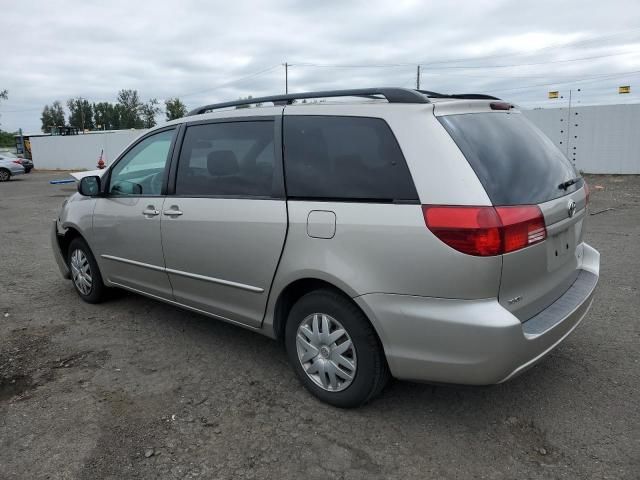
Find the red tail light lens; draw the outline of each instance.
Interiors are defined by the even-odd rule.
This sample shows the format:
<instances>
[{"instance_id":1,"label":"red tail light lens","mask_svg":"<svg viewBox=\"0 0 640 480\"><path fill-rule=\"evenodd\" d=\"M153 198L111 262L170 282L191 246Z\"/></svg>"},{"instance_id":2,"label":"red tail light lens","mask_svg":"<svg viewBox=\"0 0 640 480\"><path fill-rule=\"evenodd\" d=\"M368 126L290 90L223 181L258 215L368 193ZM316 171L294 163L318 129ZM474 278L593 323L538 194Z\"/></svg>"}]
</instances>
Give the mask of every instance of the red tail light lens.
<instances>
[{"instance_id":1,"label":"red tail light lens","mask_svg":"<svg viewBox=\"0 0 640 480\"><path fill-rule=\"evenodd\" d=\"M19 160L13 160L12 162L20 165L23 163Z\"/></svg>"},{"instance_id":2,"label":"red tail light lens","mask_svg":"<svg viewBox=\"0 0 640 480\"><path fill-rule=\"evenodd\" d=\"M476 256L492 256L515 251L542 241L546 238L546 228L543 215L536 205L496 207L423 205L422 209L426 225L432 233L449 246L463 253Z\"/></svg>"}]
</instances>

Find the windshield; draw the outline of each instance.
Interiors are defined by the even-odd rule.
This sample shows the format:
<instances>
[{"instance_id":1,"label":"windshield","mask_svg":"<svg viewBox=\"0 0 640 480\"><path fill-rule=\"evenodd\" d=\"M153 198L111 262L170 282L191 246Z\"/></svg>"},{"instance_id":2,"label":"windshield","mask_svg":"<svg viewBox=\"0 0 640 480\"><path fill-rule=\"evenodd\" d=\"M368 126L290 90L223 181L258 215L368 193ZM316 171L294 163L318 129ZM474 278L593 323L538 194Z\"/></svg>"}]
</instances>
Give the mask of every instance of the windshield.
<instances>
[{"instance_id":1,"label":"windshield","mask_svg":"<svg viewBox=\"0 0 640 480\"><path fill-rule=\"evenodd\" d=\"M582 178L565 189L558 186L578 176L575 169L553 142L547 137L520 113L478 113L443 116L438 119L459 147L478 177L494 205L517 205L542 203L565 195L581 188L583 183Z\"/></svg>"}]
</instances>

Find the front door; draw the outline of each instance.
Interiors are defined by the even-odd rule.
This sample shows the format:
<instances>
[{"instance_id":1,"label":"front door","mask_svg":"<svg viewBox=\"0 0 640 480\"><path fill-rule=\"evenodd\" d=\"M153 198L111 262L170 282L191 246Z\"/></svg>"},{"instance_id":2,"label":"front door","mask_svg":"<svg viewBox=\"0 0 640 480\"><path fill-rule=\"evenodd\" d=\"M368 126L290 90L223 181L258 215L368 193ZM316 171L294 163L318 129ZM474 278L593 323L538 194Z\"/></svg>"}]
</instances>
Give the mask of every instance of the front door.
<instances>
[{"instance_id":1,"label":"front door","mask_svg":"<svg viewBox=\"0 0 640 480\"><path fill-rule=\"evenodd\" d=\"M97 198L94 214L93 235L94 251L98 254L102 275L110 282L166 299L172 299L171 286L164 267L160 230L160 219L165 200L164 192L166 172L175 134L175 127L148 136L142 139L120 158L107 175L106 196Z\"/></svg>"},{"instance_id":2,"label":"front door","mask_svg":"<svg viewBox=\"0 0 640 480\"><path fill-rule=\"evenodd\" d=\"M259 326L262 320L271 285L284 243L287 225L286 205L283 196L281 163L276 132L278 124L271 118L256 120L243 120L192 125L187 127L178 163L174 194L167 196L162 215L162 240L167 271L173 288L175 300L196 309L245 325Z\"/></svg>"}]
</instances>

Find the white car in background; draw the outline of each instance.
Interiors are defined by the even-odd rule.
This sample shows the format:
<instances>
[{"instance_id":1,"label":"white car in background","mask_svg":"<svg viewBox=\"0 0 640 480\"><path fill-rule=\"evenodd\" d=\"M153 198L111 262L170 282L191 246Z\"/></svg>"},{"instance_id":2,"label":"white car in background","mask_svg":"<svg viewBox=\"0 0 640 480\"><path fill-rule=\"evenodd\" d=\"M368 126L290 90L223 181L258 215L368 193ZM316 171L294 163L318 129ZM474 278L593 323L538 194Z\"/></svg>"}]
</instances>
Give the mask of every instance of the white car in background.
<instances>
[{"instance_id":1,"label":"white car in background","mask_svg":"<svg viewBox=\"0 0 640 480\"><path fill-rule=\"evenodd\" d=\"M5 153L0 153L0 182L4 182L10 180L12 176L25 174L25 170L19 160L14 157L3 154Z\"/></svg>"}]
</instances>

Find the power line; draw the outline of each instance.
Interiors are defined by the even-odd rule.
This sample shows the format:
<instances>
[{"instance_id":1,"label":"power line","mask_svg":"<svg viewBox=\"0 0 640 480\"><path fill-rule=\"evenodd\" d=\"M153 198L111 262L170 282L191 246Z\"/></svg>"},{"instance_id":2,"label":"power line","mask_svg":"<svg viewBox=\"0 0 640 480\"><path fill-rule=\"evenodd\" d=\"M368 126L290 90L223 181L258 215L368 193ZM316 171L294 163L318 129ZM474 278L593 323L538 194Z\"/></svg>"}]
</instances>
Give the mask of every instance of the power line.
<instances>
[{"instance_id":1,"label":"power line","mask_svg":"<svg viewBox=\"0 0 640 480\"><path fill-rule=\"evenodd\" d=\"M508 54L499 54L480 57L469 57L461 59L455 59L439 61L423 62L422 65L431 65L443 63L456 63L466 61L472 61L499 58L505 58L517 56L526 56L538 54L540 52L552 49L578 45L589 43L596 41L601 41L604 39L627 35L635 32L640 31L640 28L636 28L625 31L602 35L598 35L563 43L550 45L527 52L519 52Z\"/></svg>"},{"instance_id":2,"label":"power line","mask_svg":"<svg viewBox=\"0 0 640 480\"><path fill-rule=\"evenodd\" d=\"M580 61L626 55L636 55L640 52L633 51L631 52L622 52L568 59L539 62L512 64L494 65L461 65L437 67L428 70L464 69L479 69L506 68L530 66L535 66ZM417 62L415 63L389 64L354 64L350 65L338 64L317 64L307 63L289 64L289 67L307 67L330 68L391 68L415 66L415 65L426 66L431 65L427 63Z\"/></svg>"},{"instance_id":3,"label":"power line","mask_svg":"<svg viewBox=\"0 0 640 480\"><path fill-rule=\"evenodd\" d=\"M209 92L217 89L237 83L250 79L268 72L273 70L281 66L280 64L276 64L262 70L225 82L201 91L188 93L180 95L180 97L184 97L189 96L196 95Z\"/></svg>"},{"instance_id":4,"label":"power line","mask_svg":"<svg viewBox=\"0 0 640 480\"><path fill-rule=\"evenodd\" d=\"M247 80L271 71L280 66L281 65L277 64L262 70L228 81L198 92L193 92L180 95L178 97L185 97L199 94L204 93ZM33 111L40 111L42 108L29 108L31 109L9 110L2 110L1 113L17 113Z\"/></svg>"},{"instance_id":5,"label":"power line","mask_svg":"<svg viewBox=\"0 0 640 480\"><path fill-rule=\"evenodd\" d=\"M513 91L539 87L546 86L551 86L567 84L580 83L592 81L597 80L603 80L627 76L640 74L640 70L633 71L623 72L612 74L603 74L595 75L590 77L582 78L578 78L573 80L567 81L546 83L526 86L512 88L487 90L487 92L498 92Z\"/></svg>"},{"instance_id":6,"label":"power line","mask_svg":"<svg viewBox=\"0 0 640 480\"><path fill-rule=\"evenodd\" d=\"M398 63L376 64L344 65L307 63L289 64L289 66L332 67L340 68L344 66L346 68L376 68L413 66L417 64L424 66L465 62L474 62L480 60L484 60L498 58L504 58L535 55L540 52L552 49L561 48L578 45L615 37L621 36L640 31L640 27L622 32L618 32L602 35L598 35L559 44L554 44L527 52L519 52L507 54L500 54L477 57L469 57L436 61L425 61Z\"/></svg>"}]
</instances>

